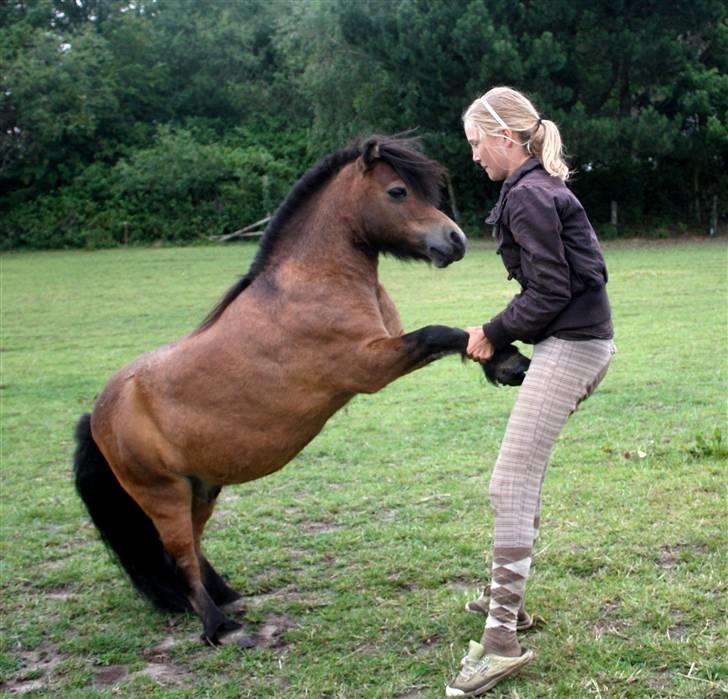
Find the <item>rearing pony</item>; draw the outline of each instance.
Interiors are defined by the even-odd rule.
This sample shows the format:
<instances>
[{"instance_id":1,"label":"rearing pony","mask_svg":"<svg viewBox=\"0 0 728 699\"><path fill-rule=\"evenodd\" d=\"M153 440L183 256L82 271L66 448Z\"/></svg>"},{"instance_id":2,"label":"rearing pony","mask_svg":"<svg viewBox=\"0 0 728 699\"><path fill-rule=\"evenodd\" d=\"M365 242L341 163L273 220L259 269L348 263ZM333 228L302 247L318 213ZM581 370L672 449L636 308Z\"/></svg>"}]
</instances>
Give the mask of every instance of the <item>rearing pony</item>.
<instances>
[{"instance_id":1,"label":"rearing pony","mask_svg":"<svg viewBox=\"0 0 728 699\"><path fill-rule=\"evenodd\" d=\"M378 280L378 253L429 261L439 268L464 257L466 238L458 226L436 207L444 170L423 154L411 140L374 137L326 156L297 182L269 225L250 270L227 293L198 328L176 342L139 357L112 377L90 413L78 422L75 461L75 485L101 535L139 591L161 610L193 610L202 618L204 640L215 645L226 635L243 648L254 644L239 625L226 616L221 607L240 598L207 561L201 550L201 536L223 486L260 478L283 467L320 432L327 420L357 393L374 393L399 377L449 353L464 353L468 336L463 330L433 325L405 334L394 304Z\"/></svg>"}]
</instances>

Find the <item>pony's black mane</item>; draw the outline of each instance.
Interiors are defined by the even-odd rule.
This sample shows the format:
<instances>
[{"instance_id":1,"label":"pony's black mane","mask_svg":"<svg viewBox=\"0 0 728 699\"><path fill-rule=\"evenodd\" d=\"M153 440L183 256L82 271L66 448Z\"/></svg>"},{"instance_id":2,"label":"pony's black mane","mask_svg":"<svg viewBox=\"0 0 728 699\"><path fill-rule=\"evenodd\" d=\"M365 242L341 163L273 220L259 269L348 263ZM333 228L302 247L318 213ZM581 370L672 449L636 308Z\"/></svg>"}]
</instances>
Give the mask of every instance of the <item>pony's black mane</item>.
<instances>
[{"instance_id":1,"label":"pony's black mane","mask_svg":"<svg viewBox=\"0 0 728 699\"><path fill-rule=\"evenodd\" d=\"M372 136L325 156L306 172L293 187L270 221L260 241L258 251L248 272L233 285L208 315L197 331L203 330L214 324L224 311L252 282L265 268L278 242L291 219L310 198L345 166L362 155L366 165L373 164L377 159L389 164L410 189L435 206L439 205L444 176L444 167L423 154L416 139L393 136Z\"/></svg>"}]
</instances>

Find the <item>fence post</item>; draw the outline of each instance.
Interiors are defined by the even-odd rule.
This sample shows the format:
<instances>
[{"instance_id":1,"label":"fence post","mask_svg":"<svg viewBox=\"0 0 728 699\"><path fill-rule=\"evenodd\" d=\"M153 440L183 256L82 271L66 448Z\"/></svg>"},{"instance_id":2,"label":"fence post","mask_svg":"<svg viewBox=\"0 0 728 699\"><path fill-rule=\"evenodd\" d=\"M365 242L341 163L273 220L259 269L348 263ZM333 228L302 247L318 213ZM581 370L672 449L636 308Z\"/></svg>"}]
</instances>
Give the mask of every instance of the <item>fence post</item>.
<instances>
[{"instance_id":1,"label":"fence post","mask_svg":"<svg viewBox=\"0 0 728 699\"><path fill-rule=\"evenodd\" d=\"M618 205L617 201L613 200L612 199L610 209L610 224L614 226L618 226Z\"/></svg>"},{"instance_id":2,"label":"fence post","mask_svg":"<svg viewBox=\"0 0 728 699\"><path fill-rule=\"evenodd\" d=\"M713 193L712 202L710 222L709 235L712 236L716 235L717 231L718 217L718 195Z\"/></svg>"}]
</instances>

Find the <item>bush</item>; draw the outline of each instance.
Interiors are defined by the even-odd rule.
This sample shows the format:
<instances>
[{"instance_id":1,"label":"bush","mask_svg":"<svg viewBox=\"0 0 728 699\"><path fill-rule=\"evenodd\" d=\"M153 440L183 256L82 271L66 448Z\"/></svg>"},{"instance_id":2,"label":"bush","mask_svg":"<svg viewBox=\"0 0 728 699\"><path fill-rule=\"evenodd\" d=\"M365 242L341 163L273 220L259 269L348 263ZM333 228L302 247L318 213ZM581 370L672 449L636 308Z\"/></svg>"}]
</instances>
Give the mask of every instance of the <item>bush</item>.
<instances>
[{"instance_id":1,"label":"bush","mask_svg":"<svg viewBox=\"0 0 728 699\"><path fill-rule=\"evenodd\" d=\"M609 240L616 239L619 235L619 230L617 225L610 223L605 223L597 226L597 233L599 238L605 240Z\"/></svg>"},{"instance_id":2,"label":"bush","mask_svg":"<svg viewBox=\"0 0 728 699\"><path fill-rule=\"evenodd\" d=\"M159 241L184 242L233 231L274 211L300 173L300 166L272 153L266 147L248 143L238 133L232 146L223 142L201 143L189 130L161 127L153 145L132 152L114 165L96 163L87 168L71 185L11 208L3 216L0 241L1 248L109 247L124 242L139 243ZM296 160L301 155L294 150Z\"/></svg>"}]
</instances>

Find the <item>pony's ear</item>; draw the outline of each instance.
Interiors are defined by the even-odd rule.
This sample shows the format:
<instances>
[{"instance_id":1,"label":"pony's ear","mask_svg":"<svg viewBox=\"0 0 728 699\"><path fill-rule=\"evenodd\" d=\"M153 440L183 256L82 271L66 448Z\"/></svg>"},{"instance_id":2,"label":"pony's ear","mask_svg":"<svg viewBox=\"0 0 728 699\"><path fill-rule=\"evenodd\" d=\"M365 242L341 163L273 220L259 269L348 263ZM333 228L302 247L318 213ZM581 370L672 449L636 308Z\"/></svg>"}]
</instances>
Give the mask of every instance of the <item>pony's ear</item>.
<instances>
[{"instance_id":1,"label":"pony's ear","mask_svg":"<svg viewBox=\"0 0 728 699\"><path fill-rule=\"evenodd\" d=\"M370 169L373 166L380 155L379 150L379 143L377 139L369 139L363 144L360 159L360 165L363 171Z\"/></svg>"}]
</instances>

